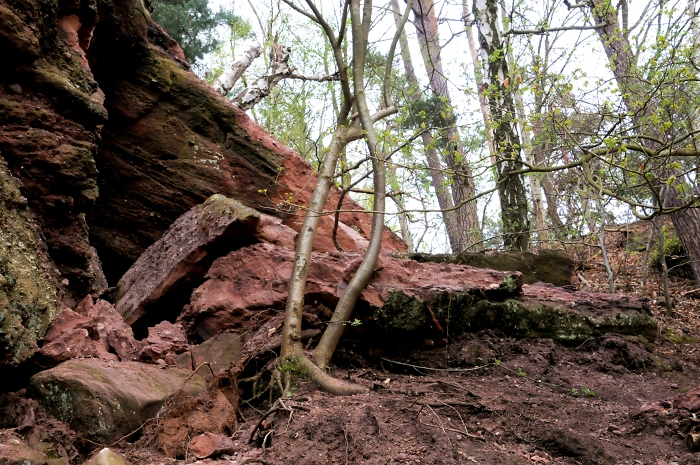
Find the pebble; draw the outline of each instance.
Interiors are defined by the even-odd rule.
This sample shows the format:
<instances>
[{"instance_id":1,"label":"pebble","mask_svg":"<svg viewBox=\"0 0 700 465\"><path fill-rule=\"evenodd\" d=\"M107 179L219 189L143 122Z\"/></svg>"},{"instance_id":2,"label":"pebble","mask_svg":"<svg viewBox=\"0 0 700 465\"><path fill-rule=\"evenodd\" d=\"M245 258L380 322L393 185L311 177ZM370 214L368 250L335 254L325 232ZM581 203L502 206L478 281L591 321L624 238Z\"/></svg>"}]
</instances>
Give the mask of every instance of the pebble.
<instances>
[{"instance_id":1,"label":"pebble","mask_svg":"<svg viewBox=\"0 0 700 465\"><path fill-rule=\"evenodd\" d=\"M402 461L408 459L408 455L404 453L399 453L393 458L396 460Z\"/></svg>"},{"instance_id":2,"label":"pebble","mask_svg":"<svg viewBox=\"0 0 700 465\"><path fill-rule=\"evenodd\" d=\"M22 88L18 83L14 83L6 86L7 90L12 93L17 95L21 95L23 92Z\"/></svg>"},{"instance_id":3,"label":"pebble","mask_svg":"<svg viewBox=\"0 0 700 465\"><path fill-rule=\"evenodd\" d=\"M675 383L673 383L669 386L674 389L678 389L679 387L679 385Z\"/></svg>"}]
</instances>

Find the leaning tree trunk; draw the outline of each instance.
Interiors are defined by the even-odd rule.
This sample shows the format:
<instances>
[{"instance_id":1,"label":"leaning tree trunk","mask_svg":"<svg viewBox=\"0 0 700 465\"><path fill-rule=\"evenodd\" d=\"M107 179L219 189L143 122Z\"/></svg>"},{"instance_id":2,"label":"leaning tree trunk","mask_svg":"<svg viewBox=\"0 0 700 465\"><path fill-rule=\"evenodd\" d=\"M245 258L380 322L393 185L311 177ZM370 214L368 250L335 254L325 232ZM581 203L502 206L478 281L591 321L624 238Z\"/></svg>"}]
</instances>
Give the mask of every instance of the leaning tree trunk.
<instances>
[{"instance_id":1,"label":"leaning tree trunk","mask_svg":"<svg viewBox=\"0 0 700 465\"><path fill-rule=\"evenodd\" d=\"M633 52L624 24L618 23L618 11L610 2L602 0L592 0L590 7L597 29L596 29L608 59L613 65L612 70L626 106L638 131L648 130L647 135L659 140L666 140L659 124L651 123L652 118L657 112L657 103L649 97L652 93L644 80L640 77L637 65L637 57ZM670 214L676 232L686 251L696 282L700 285L700 208L687 208ZM685 206L692 197L697 195L697 186L689 186L685 177L681 175L676 178L676 183L664 186L661 190L662 208L670 209ZM673 174L670 169L657 175L668 177Z\"/></svg>"},{"instance_id":2,"label":"leaning tree trunk","mask_svg":"<svg viewBox=\"0 0 700 465\"><path fill-rule=\"evenodd\" d=\"M498 18L498 5L496 0L476 0L474 4L474 14L477 20L482 59L487 68L488 87L486 92L493 120L493 135L497 158L497 180L500 197L504 247L508 250L527 250L529 243L529 224L527 206L527 198L522 175L510 175L514 171L522 169L521 149L522 145L517 131L516 116L510 85L510 76L500 32L500 22Z\"/></svg>"},{"instance_id":3,"label":"leaning tree trunk","mask_svg":"<svg viewBox=\"0 0 700 465\"><path fill-rule=\"evenodd\" d=\"M422 140L430 172L431 181L438 201L438 205L441 211L451 249L455 253L461 252L461 245L464 240L460 232L458 213L454 209L454 204L448 188L440 158L435 146L432 134L426 130L421 133ZM405 31L400 36L401 55L408 84L408 96L414 103L420 99L420 85L415 72L406 36ZM401 17L398 0L390 0L397 27Z\"/></svg>"},{"instance_id":4,"label":"leaning tree trunk","mask_svg":"<svg viewBox=\"0 0 700 465\"><path fill-rule=\"evenodd\" d=\"M475 196L475 188L472 170L455 124L451 122L444 130L443 138L446 142L443 147L448 168L452 171L454 178L452 184L452 194L454 203L457 207L459 233L461 234L459 248L454 252L461 252L480 242L482 238L482 232L480 227ZM447 84L441 61L441 50L437 27L437 19L435 14L433 0L416 0L413 5L414 21L425 67L428 74L430 88L434 96L439 98L444 102L447 112L451 112L452 106Z\"/></svg>"}]
</instances>

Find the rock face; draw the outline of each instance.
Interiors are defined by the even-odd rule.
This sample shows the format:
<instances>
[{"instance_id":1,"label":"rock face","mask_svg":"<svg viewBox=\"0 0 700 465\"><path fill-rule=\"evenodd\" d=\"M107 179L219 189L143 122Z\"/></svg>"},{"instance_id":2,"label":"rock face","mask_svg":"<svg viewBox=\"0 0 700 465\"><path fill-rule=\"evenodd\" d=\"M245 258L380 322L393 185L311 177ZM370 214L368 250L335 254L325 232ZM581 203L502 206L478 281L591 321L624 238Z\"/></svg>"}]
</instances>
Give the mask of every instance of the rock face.
<instances>
[{"instance_id":1,"label":"rock face","mask_svg":"<svg viewBox=\"0 0 700 465\"><path fill-rule=\"evenodd\" d=\"M162 32L150 30L151 43L141 42L132 50L125 50L109 55L96 44L95 54L110 58L92 63L96 78L105 93L110 118L104 126L98 160L100 196L93 214L88 217L93 242L104 262L109 263L105 271L109 277L120 276L178 217L216 193L235 199L247 206L283 219L286 224L298 230L300 205L308 202L315 180L313 169L293 152L273 138L174 59L163 49L152 43L161 43ZM348 199L342 209L359 211L341 215L340 244L348 250L353 250L357 234L352 227L366 237L370 229L370 217L356 204ZM332 217L323 218L317 245L319 250L331 250ZM402 250L402 243L387 230L385 247ZM338 191L334 190L327 208L336 208Z\"/></svg>"},{"instance_id":2,"label":"rock face","mask_svg":"<svg viewBox=\"0 0 700 465\"><path fill-rule=\"evenodd\" d=\"M60 272L63 303L71 307L86 294L99 292L101 271L95 270L96 258L94 249L90 248L85 214L97 198L97 172L94 157L97 150L96 127L106 120L107 112L95 95L98 87L91 74L76 60L57 34L58 23L74 6L65 5L57 15L56 3L46 0L26 2L7 2L0 6L3 27L0 39L0 46L8 58L0 64L0 156L8 163L10 170L20 181L21 190L36 218L48 246L48 252Z\"/></svg>"},{"instance_id":3,"label":"rock face","mask_svg":"<svg viewBox=\"0 0 700 465\"><path fill-rule=\"evenodd\" d=\"M110 443L133 431L150 418L155 416L169 397L179 392L185 395L197 395L207 390L204 381L196 376L191 376L191 371L172 367L167 369L135 362L111 362L94 359L69 360L54 368L38 373L31 378L29 388L30 395L41 403L55 417L70 424L72 428L95 441Z\"/></svg>"},{"instance_id":4,"label":"rock face","mask_svg":"<svg viewBox=\"0 0 700 465\"><path fill-rule=\"evenodd\" d=\"M0 241L0 364L17 365L33 355L37 348L37 342L43 338L58 309L55 281L55 276L35 226L26 207L27 201L20 193L16 180L11 176L5 164L0 159Z\"/></svg>"},{"instance_id":5,"label":"rock face","mask_svg":"<svg viewBox=\"0 0 700 465\"><path fill-rule=\"evenodd\" d=\"M644 302L614 295L577 293L546 285L522 286L521 274L517 272L508 273L465 266L415 262L411 260L383 257L368 286L362 293L356 309L357 316L369 330L378 329L386 339L417 342L428 337L439 339L451 335L488 328L500 330L509 335L521 337L550 337L565 342L577 342L608 332L642 335L653 341L658 330L655 320L650 316ZM190 333L207 339L225 329L248 330L254 322L258 323L283 311L287 296L287 286L293 259L293 251L266 244L258 244L233 252L215 261L208 273L209 279L193 293L192 302L182 311L181 322ZM305 303L334 307L360 261L359 254L315 253L309 267Z\"/></svg>"}]
</instances>

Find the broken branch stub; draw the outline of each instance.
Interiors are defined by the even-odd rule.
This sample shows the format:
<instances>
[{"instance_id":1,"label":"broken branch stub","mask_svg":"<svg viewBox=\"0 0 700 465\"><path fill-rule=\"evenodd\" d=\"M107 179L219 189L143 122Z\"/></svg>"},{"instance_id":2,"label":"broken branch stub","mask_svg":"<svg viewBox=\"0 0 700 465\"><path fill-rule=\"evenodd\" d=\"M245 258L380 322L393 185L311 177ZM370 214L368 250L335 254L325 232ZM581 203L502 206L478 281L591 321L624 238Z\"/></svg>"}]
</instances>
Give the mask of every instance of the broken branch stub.
<instances>
[{"instance_id":1,"label":"broken branch stub","mask_svg":"<svg viewBox=\"0 0 700 465\"><path fill-rule=\"evenodd\" d=\"M212 87L223 96L226 96L243 74L246 69L250 67L253 61L261 55L262 49L260 45L256 44L247 49L237 56L230 68L221 75L215 82Z\"/></svg>"},{"instance_id":2,"label":"broken branch stub","mask_svg":"<svg viewBox=\"0 0 700 465\"><path fill-rule=\"evenodd\" d=\"M233 99L233 104L242 110L247 111L253 107L263 99L268 96L277 83L285 77L291 75L293 70L288 63L291 52L291 47L286 46L274 43L272 46L270 54L270 60L269 73L259 78L244 91Z\"/></svg>"}]
</instances>

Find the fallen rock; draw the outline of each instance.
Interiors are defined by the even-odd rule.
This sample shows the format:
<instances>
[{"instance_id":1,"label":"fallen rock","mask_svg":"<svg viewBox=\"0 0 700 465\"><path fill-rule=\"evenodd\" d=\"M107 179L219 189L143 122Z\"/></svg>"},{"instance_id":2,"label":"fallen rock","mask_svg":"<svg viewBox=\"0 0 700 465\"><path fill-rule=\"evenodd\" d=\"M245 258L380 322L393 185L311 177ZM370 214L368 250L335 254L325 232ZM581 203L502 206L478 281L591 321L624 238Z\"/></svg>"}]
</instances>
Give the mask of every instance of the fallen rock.
<instances>
[{"instance_id":1,"label":"fallen rock","mask_svg":"<svg viewBox=\"0 0 700 465\"><path fill-rule=\"evenodd\" d=\"M224 454L233 454L236 449L234 442L229 437L209 432L193 437L189 443L189 450L193 455L199 459L218 456Z\"/></svg>"},{"instance_id":2,"label":"fallen rock","mask_svg":"<svg viewBox=\"0 0 700 465\"><path fill-rule=\"evenodd\" d=\"M149 419L154 417L170 397L180 393L185 396L198 395L206 390L206 383L197 376L193 376L191 371L180 368L169 367L165 369L150 365L134 362L111 362L95 359L68 360L54 368L37 373L30 380L28 393L37 400L55 417L70 424L72 428L94 441L108 444L133 432Z\"/></svg>"},{"instance_id":3,"label":"fallen rock","mask_svg":"<svg viewBox=\"0 0 700 465\"><path fill-rule=\"evenodd\" d=\"M173 324L167 321L164 321L155 326L148 328L147 346L145 346L139 355L139 360L143 362L155 362L158 360L162 360L169 364L175 364L175 360L176 355L185 352L189 347L186 334L180 323Z\"/></svg>"},{"instance_id":4,"label":"fallen rock","mask_svg":"<svg viewBox=\"0 0 700 465\"><path fill-rule=\"evenodd\" d=\"M192 301L183 311L180 320L187 331L207 339L226 329L241 331L250 329L254 323L260 323L283 309L287 298L288 279L291 274L294 251L265 244L257 244L234 252L215 261L208 273L209 279L193 293ZM384 326L398 325L409 331L430 327L435 324L420 302L430 303L452 295L462 295L471 300L479 296L503 297L516 295L520 290L519 273L506 273L457 265L442 265L383 257L370 283L362 292L359 304L379 309L386 307L387 303L393 308L407 310L397 319L387 314L382 319ZM361 261L359 253L314 253L309 269L306 290L306 302L334 307ZM420 303L416 307L405 309L402 304L412 300Z\"/></svg>"},{"instance_id":5,"label":"fallen rock","mask_svg":"<svg viewBox=\"0 0 700 465\"><path fill-rule=\"evenodd\" d=\"M228 369L241 358L241 348L242 342L239 334L228 332L223 332L209 339L198 345L191 347L190 350L179 355L176 360L178 365L192 370L196 369L204 363L210 364L211 370L214 374L218 375L223 370ZM201 376L207 378L212 375L208 369L202 368L199 372Z\"/></svg>"},{"instance_id":6,"label":"fallen rock","mask_svg":"<svg viewBox=\"0 0 700 465\"><path fill-rule=\"evenodd\" d=\"M27 208L27 199L21 195L17 182L10 173L4 160L0 157L0 234L0 365L16 366L32 356L38 348L38 341L42 339L59 309L55 287L56 283L52 265L45 251L46 246L41 240Z\"/></svg>"},{"instance_id":7,"label":"fallen rock","mask_svg":"<svg viewBox=\"0 0 700 465\"><path fill-rule=\"evenodd\" d=\"M406 257L420 262L428 262L458 264L502 271L518 271L522 273L524 284L533 284L539 282L549 283L559 286L571 285L575 267L575 261L563 251L545 249L537 253L527 252L498 252L476 253L444 254L432 254L416 253L407 255Z\"/></svg>"},{"instance_id":8,"label":"fallen rock","mask_svg":"<svg viewBox=\"0 0 700 465\"><path fill-rule=\"evenodd\" d=\"M178 402L177 408L165 411L156 429L156 438L158 447L166 456L174 458L185 456L188 450L189 442L192 437L208 432L217 435L232 436L236 431L236 413L238 402L236 398L233 403L219 390L210 388L204 395L193 398L188 398Z\"/></svg>"},{"instance_id":9,"label":"fallen rock","mask_svg":"<svg viewBox=\"0 0 700 465\"><path fill-rule=\"evenodd\" d=\"M621 295L584 293L542 284L523 286L519 272L508 273L465 266L418 262L410 260L383 257L368 286L361 293L353 318L360 318L370 332L373 323L384 335L405 343L444 338L449 327L449 335L495 328L512 337L547 337L563 342L576 343L609 332L643 336L653 341L658 331L657 322L649 315L648 302ZM180 318L187 331L206 340L225 329L243 331L284 309L294 252L267 244L257 244L234 252L215 261L208 273L209 279L193 293L190 305L186 306ZM308 272L305 302L334 307L362 258L356 254L335 252L331 254L314 253Z\"/></svg>"},{"instance_id":10,"label":"fallen rock","mask_svg":"<svg viewBox=\"0 0 700 465\"><path fill-rule=\"evenodd\" d=\"M134 327L137 334L144 333L147 327L167 319L174 319L188 301L192 290L203 282L204 276L214 260L223 254L265 239L293 248L293 230L282 225L280 220L262 215L256 211L221 195L214 195L179 218L160 239L147 249L121 279L115 289L115 306L126 322Z\"/></svg>"},{"instance_id":11,"label":"fallen rock","mask_svg":"<svg viewBox=\"0 0 700 465\"><path fill-rule=\"evenodd\" d=\"M502 330L506 335L518 337L544 337L568 344L579 344L607 333L614 333L632 336L641 336L651 342L655 341L659 331L658 323L651 315L648 300L635 298L620 294L609 294L581 292L548 284L539 283L532 285L524 285L521 296L500 301L482 300L475 303L465 314L466 320L463 329L467 331L477 331L490 328Z\"/></svg>"},{"instance_id":12,"label":"fallen rock","mask_svg":"<svg viewBox=\"0 0 700 465\"><path fill-rule=\"evenodd\" d=\"M687 410L691 412L696 412L700 410L700 388L696 388L687 392L676 397L672 402L674 408L679 409L683 409Z\"/></svg>"},{"instance_id":13,"label":"fallen rock","mask_svg":"<svg viewBox=\"0 0 700 465\"><path fill-rule=\"evenodd\" d=\"M5 465L48 465L47 458L45 454L33 449L19 436L7 430L4 430L0 432L0 464Z\"/></svg>"},{"instance_id":14,"label":"fallen rock","mask_svg":"<svg viewBox=\"0 0 700 465\"><path fill-rule=\"evenodd\" d=\"M102 448L98 453L94 455L87 461L82 465L130 465L130 462L121 455L108 448Z\"/></svg>"},{"instance_id":15,"label":"fallen rock","mask_svg":"<svg viewBox=\"0 0 700 465\"><path fill-rule=\"evenodd\" d=\"M122 361L137 361L139 354L147 343L135 340L131 327L125 324L122 318L110 303L104 300L98 300L95 304L91 296L87 296L78 306L76 311L66 309L58 315L52 324L38 353L38 360L41 365L48 367L54 366L69 359L91 357L107 360Z\"/></svg>"}]
</instances>

